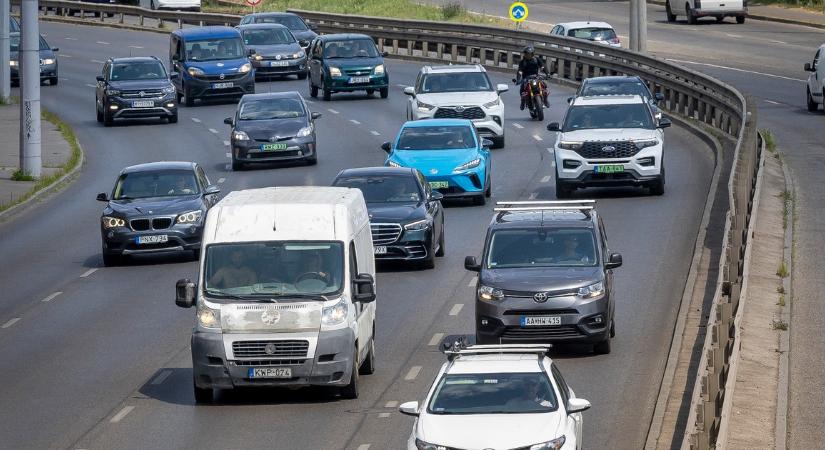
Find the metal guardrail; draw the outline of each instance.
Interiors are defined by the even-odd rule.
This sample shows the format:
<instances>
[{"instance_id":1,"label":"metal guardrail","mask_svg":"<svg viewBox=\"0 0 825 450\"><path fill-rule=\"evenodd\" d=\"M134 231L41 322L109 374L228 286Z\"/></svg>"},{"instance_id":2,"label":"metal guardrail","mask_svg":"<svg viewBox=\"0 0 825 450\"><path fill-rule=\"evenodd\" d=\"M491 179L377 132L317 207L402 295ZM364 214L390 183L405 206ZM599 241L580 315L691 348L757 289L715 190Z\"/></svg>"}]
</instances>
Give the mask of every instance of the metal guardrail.
<instances>
[{"instance_id":1,"label":"metal guardrail","mask_svg":"<svg viewBox=\"0 0 825 450\"><path fill-rule=\"evenodd\" d=\"M724 233L723 252L704 345L682 447L701 450L715 447L722 419L721 412L729 396L726 389L730 359L736 335L734 320L738 312L746 248L757 173L761 156L761 146L756 127L755 106L734 88L706 75L651 56L580 40L525 31L477 25L343 15L292 10L316 25L321 33L364 33L374 38L379 49L397 58L444 64L477 63L496 70L515 70L522 47L528 44L534 46L538 55L546 58L550 70L560 79L575 83L586 77L624 74L641 76L653 91L665 95L662 109L699 122L716 129L736 140L731 176L727 185L729 206ZM59 15L67 15L69 11L102 13L97 21L104 21L105 12L114 15L119 23L124 23L124 16L136 16L141 26L146 18L158 20L158 26L171 22L180 27L187 25L236 25L241 17L229 14L194 13L149 10L133 6L85 3L66 0L40 0L40 7L56 10Z\"/></svg>"}]
</instances>

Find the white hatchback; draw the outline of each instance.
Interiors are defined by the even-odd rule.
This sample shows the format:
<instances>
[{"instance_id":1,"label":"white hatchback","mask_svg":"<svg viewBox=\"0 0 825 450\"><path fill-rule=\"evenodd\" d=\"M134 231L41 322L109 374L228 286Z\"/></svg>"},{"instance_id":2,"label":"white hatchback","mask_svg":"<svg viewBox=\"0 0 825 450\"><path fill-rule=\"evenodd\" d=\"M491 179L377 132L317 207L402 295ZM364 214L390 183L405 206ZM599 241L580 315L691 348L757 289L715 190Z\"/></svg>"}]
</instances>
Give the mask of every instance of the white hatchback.
<instances>
[{"instance_id":1,"label":"white hatchback","mask_svg":"<svg viewBox=\"0 0 825 450\"><path fill-rule=\"evenodd\" d=\"M556 25L551 29L550 34L591 41L613 47L621 47L621 42L613 27L609 23L603 22L580 21L576 22L560 23Z\"/></svg>"},{"instance_id":2,"label":"white hatchback","mask_svg":"<svg viewBox=\"0 0 825 450\"><path fill-rule=\"evenodd\" d=\"M449 361L442 366L423 403L409 402L400 405L400 412L417 418L407 444L409 450L436 450L450 448L473 449L501 449L526 448L537 450L581 449L582 437L582 412L591 406L587 400L577 398L551 359L546 356L547 346L528 345L475 345L449 354Z\"/></svg>"}]
</instances>

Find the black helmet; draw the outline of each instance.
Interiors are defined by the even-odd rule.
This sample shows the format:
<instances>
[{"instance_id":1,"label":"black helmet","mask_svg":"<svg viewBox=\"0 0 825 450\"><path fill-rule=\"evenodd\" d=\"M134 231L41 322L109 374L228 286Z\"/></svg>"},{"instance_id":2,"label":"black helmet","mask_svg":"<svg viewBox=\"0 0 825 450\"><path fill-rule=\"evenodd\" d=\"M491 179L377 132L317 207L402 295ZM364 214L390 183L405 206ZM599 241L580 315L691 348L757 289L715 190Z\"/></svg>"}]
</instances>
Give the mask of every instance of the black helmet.
<instances>
[{"instance_id":1,"label":"black helmet","mask_svg":"<svg viewBox=\"0 0 825 450\"><path fill-rule=\"evenodd\" d=\"M532 57L534 54L534 47L532 46L526 46L523 50L523 54L528 55Z\"/></svg>"}]
</instances>

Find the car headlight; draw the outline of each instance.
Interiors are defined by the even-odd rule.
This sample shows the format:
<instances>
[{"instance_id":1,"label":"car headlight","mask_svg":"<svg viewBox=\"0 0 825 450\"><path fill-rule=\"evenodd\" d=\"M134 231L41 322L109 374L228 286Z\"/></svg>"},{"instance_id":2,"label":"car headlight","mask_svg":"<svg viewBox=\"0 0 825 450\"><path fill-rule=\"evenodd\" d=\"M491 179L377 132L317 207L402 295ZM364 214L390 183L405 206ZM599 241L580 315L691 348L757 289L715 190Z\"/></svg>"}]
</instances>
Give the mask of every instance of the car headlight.
<instances>
[{"instance_id":1,"label":"car headlight","mask_svg":"<svg viewBox=\"0 0 825 450\"><path fill-rule=\"evenodd\" d=\"M374 74L377 75L383 75L385 71L385 68L383 64L381 64L374 67Z\"/></svg>"},{"instance_id":2,"label":"car headlight","mask_svg":"<svg viewBox=\"0 0 825 450\"><path fill-rule=\"evenodd\" d=\"M42 60L42 65L51 65L55 63L55 59L49 58Z\"/></svg>"},{"instance_id":3,"label":"car headlight","mask_svg":"<svg viewBox=\"0 0 825 450\"><path fill-rule=\"evenodd\" d=\"M648 147L655 146L659 144L659 140L655 138L650 139L636 140L632 142L640 149L643 149Z\"/></svg>"},{"instance_id":4,"label":"car headlight","mask_svg":"<svg viewBox=\"0 0 825 450\"><path fill-rule=\"evenodd\" d=\"M312 125L306 127L304 127L299 130L297 134L297 137L304 137L308 136L312 133L314 129Z\"/></svg>"},{"instance_id":5,"label":"car headlight","mask_svg":"<svg viewBox=\"0 0 825 450\"><path fill-rule=\"evenodd\" d=\"M416 438L415 443L417 450L446 450L447 447L435 444L432 444Z\"/></svg>"},{"instance_id":6,"label":"car headlight","mask_svg":"<svg viewBox=\"0 0 825 450\"><path fill-rule=\"evenodd\" d=\"M177 216L176 223L181 224L193 223L198 222L201 216L202 212L203 211L198 210L194 211L190 211Z\"/></svg>"},{"instance_id":7,"label":"car headlight","mask_svg":"<svg viewBox=\"0 0 825 450\"><path fill-rule=\"evenodd\" d=\"M431 111L436 107L433 105L429 104L419 101L417 103L417 107L420 112L427 112Z\"/></svg>"},{"instance_id":8,"label":"car headlight","mask_svg":"<svg viewBox=\"0 0 825 450\"><path fill-rule=\"evenodd\" d=\"M340 77L341 75L341 71L339 68L335 67L329 67L329 70L330 76L335 77Z\"/></svg>"},{"instance_id":9,"label":"car headlight","mask_svg":"<svg viewBox=\"0 0 825 450\"><path fill-rule=\"evenodd\" d=\"M386 162L391 167L399 168L403 166L391 160Z\"/></svg>"},{"instance_id":10,"label":"car headlight","mask_svg":"<svg viewBox=\"0 0 825 450\"><path fill-rule=\"evenodd\" d=\"M429 219L424 219L416 221L404 225L404 229L408 231L418 231L425 230L431 227L432 223Z\"/></svg>"},{"instance_id":11,"label":"car headlight","mask_svg":"<svg viewBox=\"0 0 825 450\"><path fill-rule=\"evenodd\" d=\"M584 298L597 298L603 296L605 291L603 282L599 282L583 287L579 288L578 292L578 296Z\"/></svg>"},{"instance_id":12,"label":"car headlight","mask_svg":"<svg viewBox=\"0 0 825 450\"><path fill-rule=\"evenodd\" d=\"M163 88L162 91L165 94L172 94L176 92L176 90L174 86L172 85L170 85Z\"/></svg>"},{"instance_id":13,"label":"car headlight","mask_svg":"<svg viewBox=\"0 0 825 450\"><path fill-rule=\"evenodd\" d=\"M120 95L121 93L121 91L116 89L108 89L104 92L106 92L106 95L115 96Z\"/></svg>"},{"instance_id":14,"label":"car headlight","mask_svg":"<svg viewBox=\"0 0 825 450\"><path fill-rule=\"evenodd\" d=\"M560 141L557 146L561 149L572 150L576 150L582 147L583 143L584 142L576 141Z\"/></svg>"},{"instance_id":15,"label":"car headlight","mask_svg":"<svg viewBox=\"0 0 825 450\"><path fill-rule=\"evenodd\" d=\"M263 58L263 56L259 54L256 54L255 53L254 58L257 61L261 61Z\"/></svg>"},{"instance_id":16,"label":"car headlight","mask_svg":"<svg viewBox=\"0 0 825 450\"><path fill-rule=\"evenodd\" d=\"M203 304L198 304L197 311L197 319L200 326L204 328L216 329L220 328L221 317L220 316L220 309L213 309Z\"/></svg>"},{"instance_id":17,"label":"car headlight","mask_svg":"<svg viewBox=\"0 0 825 450\"><path fill-rule=\"evenodd\" d=\"M19 63L18 61L14 60L10 60L9 63L10 63L10 67L18 67Z\"/></svg>"},{"instance_id":18,"label":"car headlight","mask_svg":"<svg viewBox=\"0 0 825 450\"><path fill-rule=\"evenodd\" d=\"M250 139L248 135L243 131L233 131L232 135L232 139L238 141L247 141Z\"/></svg>"},{"instance_id":19,"label":"car headlight","mask_svg":"<svg viewBox=\"0 0 825 450\"><path fill-rule=\"evenodd\" d=\"M125 227L125 220L121 218L106 216L102 217L102 222L104 229L108 229L121 227Z\"/></svg>"},{"instance_id":20,"label":"car headlight","mask_svg":"<svg viewBox=\"0 0 825 450\"><path fill-rule=\"evenodd\" d=\"M484 107L489 109L492 108L499 106L501 103L500 98L498 97L496 97L496 99L490 102L483 104Z\"/></svg>"},{"instance_id":21,"label":"car headlight","mask_svg":"<svg viewBox=\"0 0 825 450\"><path fill-rule=\"evenodd\" d=\"M301 58L305 57L306 53L302 50L298 52L294 54L293 53L293 58Z\"/></svg>"},{"instance_id":22,"label":"car headlight","mask_svg":"<svg viewBox=\"0 0 825 450\"><path fill-rule=\"evenodd\" d=\"M480 300L487 301L498 301L503 300L504 296L503 292L501 289L490 287L491 286L480 285L477 292Z\"/></svg>"},{"instance_id":23,"label":"car headlight","mask_svg":"<svg viewBox=\"0 0 825 450\"><path fill-rule=\"evenodd\" d=\"M198 76L202 76L206 74L205 73L202 69L195 67L189 67L187 71L189 75L194 77Z\"/></svg>"},{"instance_id":24,"label":"car headlight","mask_svg":"<svg viewBox=\"0 0 825 450\"><path fill-rule=\"evenodd\" d=\"M238 72L241 73L247 73L251 71L252 69L252 65L249 63L245 63L239 68Z\"/></svg>"},{"instance_id":25,"label":"car headlight","mask_svg":"<svg viewBox=\"0 0 825 450\"><path fill-rule=\"evenodd\" d=\"M481 160L479 157L468 162L458 166L452 171L457 172L458 172L470 169L477 167L481 164Z\"/></svg>"},{"instance_id":26,"label":"car headlight","mask_svg":"<svg viewBox=\"0 0 825 450\"><path fill-rule=\"evenodd\" d=\"M565 435L550 441L538 444L532 445L529 450L557 450L561 449L564 444L566 440Z\"/></svg>"},{"instance_id":27,"label":"car headlight","mask_svg":"<svg viewBox=\"0 0 825 450\"><path fill-rule=\"evenodd\" d=\"M334 326L342 323L346 320L348 312L348 307L346 302L342 300L333 305L323 308L322 317L322 323L325 325Z\"/></svg>"}]
</instances>

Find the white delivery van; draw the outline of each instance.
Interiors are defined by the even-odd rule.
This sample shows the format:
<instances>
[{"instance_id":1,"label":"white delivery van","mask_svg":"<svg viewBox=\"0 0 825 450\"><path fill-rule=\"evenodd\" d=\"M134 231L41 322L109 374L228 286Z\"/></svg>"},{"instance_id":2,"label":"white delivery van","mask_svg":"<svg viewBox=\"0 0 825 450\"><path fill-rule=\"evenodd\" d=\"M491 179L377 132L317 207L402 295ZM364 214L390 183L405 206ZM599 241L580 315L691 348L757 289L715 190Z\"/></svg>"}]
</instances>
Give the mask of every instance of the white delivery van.
<instances>
[{"instance_id":1,"label":"white delivery van","mask_svg":"<svg viewBox=\"0 0 825 450\"><path fill-rule=\"evenodd\" d=\"M176 305L183 307L197 307L196 318L191 341L195 398L197 402L211 402L214 389L263 386L338 386L342 397L357 398L359 374L373 373L375 361L374 340L376 314L373 247L367 209L361 190L335 187L275 187L231 192L210 210L205 221L198 281L178 280L176 287Z\"/></svg>"},{"instance_id":2,"label":"white delivery van","mask_svg":"<svg viewBox=\"0 0 825 450\"><path fill-rule=\"evenodd\" d=\"M807 90L806 94L807 106L808 111L816 112L820 104L825 105L825 64L820 63L825 54L825 44L822 44L817 50L811 62L804 65L804 70L810 73L807 82Z\"/></svg>"},{"instance_id":3,"label":"white delivery van","mask_svg":"<svg viewBox=\"0 0 825 450\"><path fill-rule=\"evenodd\" d=\"M741 24L745 22L747 11L747 0L667 0L666 5L666 14L668 22L675 22L677 16L681 15L686 16L688 23L693 24L697 23L698 18L705 17L713 17L719 22L723 21L725 17L735 17L737 23Z\"/></svg>"}]
</instances>

